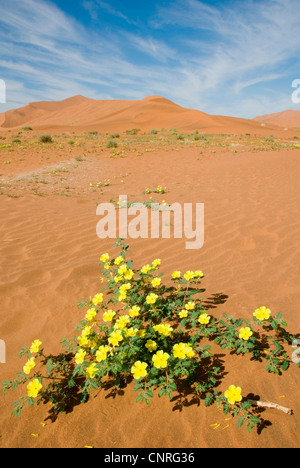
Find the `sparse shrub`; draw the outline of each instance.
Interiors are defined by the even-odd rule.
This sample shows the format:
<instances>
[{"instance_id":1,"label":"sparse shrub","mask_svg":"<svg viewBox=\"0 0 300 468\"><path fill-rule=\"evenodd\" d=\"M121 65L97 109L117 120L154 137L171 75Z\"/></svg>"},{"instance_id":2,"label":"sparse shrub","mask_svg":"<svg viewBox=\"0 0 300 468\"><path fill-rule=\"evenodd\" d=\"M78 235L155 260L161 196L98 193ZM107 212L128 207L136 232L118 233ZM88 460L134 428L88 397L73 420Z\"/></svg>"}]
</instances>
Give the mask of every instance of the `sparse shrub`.
<instances>
[{"instance_id":1,"label":"sparse shrub","mask_svg":"<svg viewBox=\"0 0 300 468\"><path fill-rule=\"evenodd\" d=\"M267 142L274 142L275 140L273 135L269 135L271 136L265 138L264 141Z\"/></svg>"},{"instance_id":2,"label":"sparse shrub","mask_svg":"<svg viewBox=\"0 0 300 468\"><path fill-rule=\"evenodd\" d=\"M114 138L120 138L120 134L118 133L114 133L112 134L111 134L110 138L116 139Z\"/></svg>"},{"instance_id":3,"label":"sparse shrub","mask_svg":"<svg viewBox=\"0 0 300 468\"><path fill-rule=\"evenodd\" d=\"M133 129L131 130L126 130L126 134L129 135L137 135L140 130L141 129Z\"/></svg>"},{"instance_id":4,"label":"sparse shrub","mask_svg":"<svg viewBox=\"0 0 300 468\"><path fill-rule=\"evenodd\" d=\"M42 135L40 136L39 137L39 142L42 143L53 143L53 139L51 135Z\"/></svg>"},{"instance_id":5,"label":"sparse shrub","mask_svg":"<svg viewBox=\"0 0 300 468\"><path fill-rule=\"evenodd\" d=\"M22 129L20 130L27 131L32 131L32 128L29 126L25 126L27 127L22 127Z\"/></svg>"},{"instance_id":6,"label":"sparse shrub","mask_svg":"<svg viewBox=\"0 0 300 468\"><path fill-rule=\"evenodd\" d=\"M107 145L107 148L117 148L118 146L118 145L115 141L111 140L107 143L106 147Z\"/></svg>"},{"instance_id":7,"label":"sparse shrub","mask_svg":"<svg viewBox=\"0 0 300 468\"><path fill-rule=\"evenodd\" d=\"M11 141L13 142L11 143L16 144L21 144L22 143L20 139L17 138Z\"/></svg>"},{"instance_id":8,"label":"sparse shrub","mask_svg":"<svg viewBox=\"0 0 300 468\"><path fill-rule=\"evenodd\" d=\"M159 131L157 129L154 129L150 130L149 134L153 134L154 135L158 134Z\"/></svg>"}]
</instances>

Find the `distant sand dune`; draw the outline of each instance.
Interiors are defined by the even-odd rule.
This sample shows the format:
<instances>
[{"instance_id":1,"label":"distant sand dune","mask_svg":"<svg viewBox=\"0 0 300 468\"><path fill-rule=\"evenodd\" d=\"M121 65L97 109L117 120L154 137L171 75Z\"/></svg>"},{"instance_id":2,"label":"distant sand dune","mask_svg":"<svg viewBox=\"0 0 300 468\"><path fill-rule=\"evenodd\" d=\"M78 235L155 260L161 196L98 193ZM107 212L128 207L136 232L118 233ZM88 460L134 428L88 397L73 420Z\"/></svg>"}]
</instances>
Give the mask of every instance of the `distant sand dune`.
<instances>
[{"instance_id":1,"label":"distant sand dune","mask_svg":"<svg viewBox=\"0 0 300 468\"><path fill-rule=\"evenodd\" d=\"M273 125L290 128L300 128L300 110L287 110L282 112L260 116L257 117L253 120L260 122Z\"/></svg>"},{"instance_id":2,"label":"distant sand dune","mask_svg":"<svg viewBox=\"0 0 300 468\"><path fill-rule=\"evenodd\" d=\"M23 127L29 125L39 129L65 127L104 131L123 131L138 128L144 132L163 127L167 129L174 127L181 131L190 131L199 130L223 132L234 131L238 132L253 131L261 131L261 125L257 121L223 116L213 116L200 111L183 108L160 96L150 96L144 99L135 101L123 100L99 100L89 99L82 96L76 96L59 102L39 102L29 104L22 108L8 111L0 116L0 127L5 128Z\"/></svg>"}]
</instances>

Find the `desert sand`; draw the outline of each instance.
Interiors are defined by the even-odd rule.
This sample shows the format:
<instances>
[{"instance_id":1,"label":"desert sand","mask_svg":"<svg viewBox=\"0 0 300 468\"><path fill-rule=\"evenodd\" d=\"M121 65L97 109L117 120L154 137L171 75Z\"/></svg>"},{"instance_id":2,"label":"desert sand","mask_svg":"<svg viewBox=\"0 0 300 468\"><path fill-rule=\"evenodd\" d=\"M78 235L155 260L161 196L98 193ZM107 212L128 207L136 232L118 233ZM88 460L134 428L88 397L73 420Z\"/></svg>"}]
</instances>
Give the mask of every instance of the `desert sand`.
<instances>
[{"instance_id":1,"label":"desert sand","mask_svg":"<svg viewBox=\"0 0 300 468\"><path fill-rule=\"evenodd\" d=\"M282 112L270 114L265 115L256 117L254 120L263 123L280 126L282 127L294 129L299 129L300 125L300 110L288 110Z\"/></svg>"},{"instance_id":2,"label":"desert sand","mask_svg":"<svg viewBox=\"0 0 300 468\"><path fill-rule=\"evenodd\" d=\"M18 358L19 349L39 337L48 354L60 353L60 338L71 336L82 315L76 304L99 291L99 256L106 251L114 255L113 240L100 240L96 235L96 204L116 199L126 193L130 200L148 201L150 196L141 193L148 187L167 186L167 193L156 197L169 203L199 202L205 204L205 244L201 250L185 250L185 239L128 240L136 269L156 258L162 258L162 270L167 276L175 269L201 269L205 272L203 302L212 315L220 316L225 312L238 317L251 318L255 308L265 305L275 314L282 312L292 333L300 335L300 292L299 285L300 248L299 191L300 148L297 131L254 121L207 115L198 111L186 110L160 97L151 97L141 101L104 102L75 97L61 103L35 103L0 117L0 182L0 253L1 257L0 294L0 338L7 343L6 364L0 364L0 381L14 379L25 363ZM137 402L132 383L114 397L109 391L103 391L83 405L77 405L68 413L52 419L49 405L25 409L20 419L11 416L12 404L24 391L19 390L0 397L0 447L42 447L167 448L294 448L299 446L300 414L299 390L300 378L299 368L294 364L281 376L266 373L264 366L247 358L220 353L220 359L226 361L226 374L222 383L224 390L233 383L242 387L244 394L252 393L266 401L271 401L293 409L293 417L272 409L264 410L265 427L260 432L237 428L236 420L229 420L214 406L207 408L192 403L186 394L171 400L155 396L149 407ZM39 144L39 134L52 134L53 144ZM106 148L112 132L119 134L116 148ZM140 129L137 135L126 134L134 128ZM29 125L33 130L20 130ZM152 129L158 129L157 133L148 134ZM105 180L110 183L100 187Z\"/></svg>"}]
</instances>

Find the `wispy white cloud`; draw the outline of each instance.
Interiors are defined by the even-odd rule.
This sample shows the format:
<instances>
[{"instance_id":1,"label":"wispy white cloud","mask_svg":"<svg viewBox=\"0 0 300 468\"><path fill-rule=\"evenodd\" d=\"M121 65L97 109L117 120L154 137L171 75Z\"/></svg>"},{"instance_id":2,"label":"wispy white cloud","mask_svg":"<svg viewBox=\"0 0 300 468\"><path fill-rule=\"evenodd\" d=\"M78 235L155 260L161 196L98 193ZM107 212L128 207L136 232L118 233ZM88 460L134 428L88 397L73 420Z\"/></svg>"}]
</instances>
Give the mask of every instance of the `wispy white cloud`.
<instances>
[{"instance_id":1,"label":"wispy white cloud","mask_svg":"<svg viewBox=\"0 0 300 468\"><path fill-rule=\"evenodd\" d=\"M125 21L129 24L136 24L136 22L131 19L124 14L123 15L122 11L117 9L113 7L108 3L101 0L96 0L92 1L88 0L86 0L82 2L83 7L86 8L90 15L93 20L97 20L101 14L101 10L105 10L108 14L121 19Z\"/></svg>"},{"instance_id":2,"label":"wispy white cloud","mask_svg":"<svg viewBox=\"0 0 300 468\"><path fill-rule=\"evenodd\" d=\"M276 92L276 83L280 80L289 79L290 74L296 72L300 64L298 53L300 46L300 11L297 0L246 0L242 2L232 1L231 7L213 6L198 0L176 0L167 4L158 3L156 14L144 20L144 29L140 28L126 10L120 11L108 3L101 0L86 0L81 3L95 21L103 10L110 16L119 18L124 28L106 28L104 35L96 20L89 28L47 0L11 0L5 3L5 13L0 18L0 77L8 82L7 107L17 107L34 100L61 99L77 94L100 99L116 98L139 99L151 94L160 94L185 107L197 108L206 112L249 117L255 115L283 110L282 106L288 104L291 92L288 80L286 91ZM6 109L1 105L0 112Z\"/></svg>"}]
</instances>

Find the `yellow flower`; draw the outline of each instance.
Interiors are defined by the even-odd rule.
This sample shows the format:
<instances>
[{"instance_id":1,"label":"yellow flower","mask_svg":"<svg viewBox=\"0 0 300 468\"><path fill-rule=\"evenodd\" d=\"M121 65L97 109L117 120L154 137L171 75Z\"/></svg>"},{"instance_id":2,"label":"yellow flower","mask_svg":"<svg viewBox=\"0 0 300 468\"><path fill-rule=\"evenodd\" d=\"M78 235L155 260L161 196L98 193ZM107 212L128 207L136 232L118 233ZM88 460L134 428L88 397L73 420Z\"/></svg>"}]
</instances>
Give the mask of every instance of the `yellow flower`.
<instances>
[{"instance_id":1,"label":"yellow flower","mask_svg":"<svg viewBox=\"0 0 300 468\"><path fill-rule=\"evenodd\" d=\"M124 274L124 278L127 280L131 280L134 274L133 270L131 269L127 270Z\"/></svg>"},{"instance_id":2,"label":"yellow flower","mask_svg":"<svg viewBox=\"0 0 300 468\"><path fill-rule=\"evenodd\" d=\"M123 279L122 276L118 275L117 275L113 278L116 283L121 281Z\"/></svg>"},{"instance_id":3,"label":"yellow flower","mask_svg":"<svg viewBox=\"0 0 300 468\"><path fill-rule=\"evenodd\" d=\"M82 336L84 337L88 337L91 333L92 328L91 326L87 326L83 328L82 332Z\"/></svg>"},{"instance_id":4,"label":"yellow flower","mask_svg":"<svg viewBox=\"0 0 300 468\"><path fill-rule=\"evenodd\" d=\"M92 301L95 306L96 306L101 303L103 302L103 295L104 294L100 293L98 294L94 297Z\"/></svg>"},{"instance_id":5,"label":"yellow flower","mask_svg":"<svg viewBox=\"0 0 300 468\"><path fill-rule=\"evenodd\" d=\"M87 337L85 336L79 336L77 339L78 342L81 347L87 346L89 341Z\"/></svg>"},{"instance_id":6,"label":"yellow flower","mask_svg":"<svg viewBox=\"0 0 300 468\"><path fill-rule=\"evenodd\" d=\"M225 397L231 405L236 404L234 403L242 401L242 394L241 396L242 389L233 385L231 385L225 393Z\"/></svg>"},{"instance_id":7,"label":"yellow flower","mask_svg":"<svg viewBox=\"0 0 300 468\"><path fill-rule=\"evenodd\" d=\"M161 282L161 279L157 277L155 278L151 281L151 283L153 287L157 287L160 286Z\"/></svg>"},{"instance_id":8,"label":"yellow flower","mask_svg":"<svg viewBox=\"0 0 300 468\"><path fill-rule=\"evenodd\" d=\"M39 351L40 345L41 347L42 343L40 340L35 340L32 344L30 348L30 352L33 353L38 353Z\"/></svg>"},{"instance_id":9,"label":"yellow flower","mask_svg":"<svg viewBox=\"0 0 300 468\"><path fill-rule=\"evenodd\" d=\"M195 353L192 347L191 346L191 345L186 344L185 346L185 350L187 357L191 358L194 357Z\"/></svg>"},{"instance_id":10,"label":"yellow flower","mask_svg":"<svg viewBox=\"0 0 300 468\"><path fill-rule=\"evenodd\" d=\"M157 331L160 335L167 336L171 336L173 329L169 324L160 324L153 327L155 331Z\"/></svg>"},{"instance_id":11,"label":"yellow flower","mask_svg":"<svg viewBox=\"0 0 300 468\"><path fill-rule=\"evenodd\" d=\"M42 388L42 384L40 383L38 379L36 379L34 380L28 384L27 389L27 395L31 398L35 398L39 395L38 394Z\"/></svg>"},{"instance_id":12,"label":"yellow flower","mask_svg":"<svg viewBox=\"0 0 300 468\"><path fill-rule=\"evenodd\" d=\"M185 309L188 310L194 310L195 308L195 302L191 301L189 301L188 304L185 305Z\"/></svg>"},{"instance_id":13,"label":"yellow flower","mask_svg":"<svg viewBox=\"0 0 300 468\"><path fill-rule=\"evenodd\" d=\"M195 353L194 354L193 348L188 344L184 343L180 343L173 346L173 356L181 359L185 359L187 357L193 357Z\"/></svg>"},{"instance_id":14,"label":"yellow flower","mask_svg":"<svg viewBox=\"0 0 300 468\"><path fill-rule=\"evenodd\" d=\"M168 353L165 353L161 350L154 355L153 354L152 360L155 367L159 369L162 368L166 368L168 365L168 361L169 357L170 357Z\"/></svg>"},{"instance_id":15,"label":"yellow flower","mask_svg":"<svg viewBox=\"0 0 300 468\"><path fill-rule=\"evenodd\" d=\"M147 372L146 369L148 366L148 364L144 362L138 361L136 362L135 362L131 369L131 373L133 374L134 379L138 380L147 376Z\"/></svg>"},{"instance_id":16,"label":"yellow flower","mask_svg":"<svg viewBox=\"0 0 300 468\"><path fill-rule=\"evenodd\" d=\"M138 335L140 338L144 338L146 334L146 330L144 329L142 329L138 331Z\"/></svg>"},{"instance_id":17,"label":"yellow flower","mask_svg":"<svg viewBox=\"0 0 300 468\"><path fill-rule=\"evenodd\" d=\"M155 303L158 298L158 296L156 294L152 293L151 293L147 296L146 300L147 304L155 304Z\"/></svg>"},{"instance_id":18,"label":"yellow flower","mask_svg":"<svg viewBox=\"0 0 300 468\"><path fill-rule=\"evenodd\" d=\"M111 349L107 346L100 346L96 353L96 361L100 363L101 362L107 359L107 355L110 350Z\"/></svg>"},{"instance_id":19,"label":"yellow flower","mask_svg":"<svg viewBox=\"0 0 300 468\"><path fill-rule=\"evenodd\" d=\"M179 313L179 317L182 318L186 318L188 315L188 311L186 310L181 310Z\"/></svg>"},{"instance_id":20,"label":"yellow flower","mask_svg":"<svg viewBox=\"0 0 300 468\"><path fill-rule=\"evenodd\" d=\"M179 271L174 271L172 274L172 278L175 279L177 279L181 277L181 272Z\"/></svg>"},{"instance_id":21,"label":"yellow flower","mask_svg":"<svg viewBox=\"0 0 300 468\"><path fill-rule=\"evenodd\" d=\"M188 281L189 281L194 278L194 272L192 271L188 271L184 274L184 278Z\"/></svg>"},{"instance_id":22,"label":"yellow flower","mask_svg":"<svg viewBox=\"0 0 300 468\"><path fill-rule=\"evenodd\" d=\"M186 357L185 344L183 343L178 343L180 344L175 344L173 348L173 353L174 357L178 358L183 359Z\"/></svg>"},{"instance_id":23,"label":"yellow flower","mask_svg":"<svg viewBox=\"0 0 300 468\"><path fill-rule=\"evenodd\" d=\"M94 320L97 314L96 310L93 308L92 308L88 310L85 316L85 319L89 322L95 321Z\"/></svg>"},{"instance_id":24,"label":"yellow flower","mask_svg":"<svg viewBox=\"0 0 300 468\"><path fill-rule=\"evenodd\" d=\"M119 342L120 342L124 339L123 338L121 330L118 329L118 330L112 332L108 339L108 342L113 346L118 346Z\"/></svg>"},{"instance_id":25,"label":"yellow flower","mask_svg":"<svg viewBox=\"0 0 300 468\"><path fill-rule=\"evenodd\" d=\"M125 337L133 337L137 335L138 335L138 330L135 328L132 327L130 328L126 330L125 329L124 335L125 333Z\"/></svg>"},{"instance_id":26,"label":"yellow flower","mask_svg":"<svg viewBox=\"0 0 300 468\"><path fill-rule=\"evenodd\" d=\"M139 316L140 312L140 307L135 305L135 306L132 307L129 311L130 318L131 317L133 318Z\"/></svg>"},{"instance_id":27,"label":"yellow flower","mask_svg":"<svg viewBox=\"0 0 300 468\"><path fill-rule=\"evenodd\" d=\"M126 264L124 264L120 266L118 270L118 274L121 275L122 275L127 272L127 268Z\"/></svg>"},{"instance_id":28,"label":"yellow flower","mask_svg":"<svg viewBox=\"0 0 300 468\"><path fill-rule=\"evenodd\" d=\"M147 274L151 269L151 267L148 263L147 265L144 265L141 270L141 271L143 274Z\"/></svg>"},{"instance_id":29,"label":"yellow flower","mask_svg":"<svg viewBox=\"0 0 300 468\"><path fill-rule=\"evenodd\" d=\"M152 263L152 264L154 267L158 267L161 263L161 259L155 259Z\"/></svg>"},{"instance_id":30,"label":"yellow flower","mask_svg":"<svg viewBox=\"0 0 300 468\"><path fill-rule=\"evenodd\" d=\"M124 260L122 256L118 256L115 260L115 262L114 260L115 265L120 265Z\"/></svg>"},{"instance_id":31,"label":"yellow flower","mask_svg":"<svg viewBox=\"0 0 300 468\"><path fill-rule=\"evenodd\" d=\"M157 345L155 341L148 339L145 345L145 347L149 350L147 351L152 352L156 351L157 347Z\"/></svg>"},{"instance_id":32,"label":"yellow flower","mask_svg":"<svg viewBox=\"0 0 300 468\"><path fill-rule=\"evenodd\" d=\"M125 300L127 296L127 291L123 291L125 290L121 291L118 297L118 301L121 302Z\"/></svg>"},{"instance_id":33,"label":"yellow flower","mask_svg":"<svg viewBox=\"0 0 300 468\"><path fill-rule=\"evenodd\" d=\"M194 272L194 278L200 278L204 277L204 275L202 271L200 270L198 270Z\"/></svg>"},{"instance_id":34,"label":"yellow flower","mask_svg":"<svg viewBox=\"0 0 300 468\"><path fill-rule=\"evenodd\" d=\"M259 308L254 311L253 316L257 319L261 321L270 319L271 314L271 310L267 308L264 306L263 306Z\"/></svg>"},{"instance_id":35,"label":"yellow flower","mask_svg":"<svg viewBox=\"0 0 300 468\"><path fill-rule=\"evenodd\" d=\"M130 283L126 283L122 285L121 285L119 290L121 291L119 292L123 292L128 290L131 289L131 285Z\"/></svg>"},{"instance_id":36,"label":"yellow flower","mask_svg":"<svg viewBox=\"0 0 300 468\"><path fill-rule=\"evenodd\" d=\"M111 322L113 318L116 314L113 310L110 310L106 311L103 315L103 321L107 322Z\"/></svg>"},{"instance_id":37,"label":"yellow flower","mask_svg":"<svg viewBox=\"0 0 300 468\"><path fill-rule=\"evenodd\" d=\"M33 356L32 358L28 360L26 364L25 364L23 368L23 372L27 375L29 375L32 369L36 366L35 362L35 358Z\"/></svg>"},{"instance_id":38,"label":"yellow flower","mask_svg":"<svg viewBox=\"0 0 300 468\"><path fill-rule=\"evenodd\" d=\"M75 361L77 365L81 364L85 361L86 353L83 349L80 349L75 356Z\"/></svg>"},{"instance_id":39,"label":"yellow flower","mask_svg":"<svg viewBox=\"0 0 300 468\"><path fill-rule=\"evenodd\" d=\"M253 334L253 333L249 327L244 327L246 328L241 328L239 331L239 338L244 340L246 341L250 340L249 339Z\"/></svg>"},{"instance_id":40,"label":"yellow flower","mask_svg":"<svg viewBox=\"0 0 300 468\"><path fill-rule=\"evenodd\" d=\"M199 321L200 324L205 325L209 324L209 323L211 319L211 317L206 313L202 314L201 314L198 321Z\"/></svg>"},{"instance_id":41,"label":"yellow flower","mask_svg":"<svg viewBox=\"0 0 300 468\"><path fill-rule=\"evenodd\" d=\"M108 253L103 254L100 258L100 261L103 262L103 263L108 261L109 259L110 258Z\"/></svg>"},{"instance_id":42,"label":"yellow flower","mask_svg":"<svg viewBox=\"0 0 300 468\"><path fill-rule=\"evenodd\" d=\"M119 317L116 322L114 328L115 329L123 330L126 327L130 320L130 317L128 315L124 315L120 317Z\"/></svg>"},{"instance_id":43,"label":"yellow flower","mask_svg":"<svg viewBox=\"0 0 300 468\"><path fill-rule=\"evenodd\" d=\"M97 372L97 368L95 363L91 364L86 370L86 373L89 378L92 379L93 379L95 375Z\"/></svg>"},{"instance_id":44,"label":"yellow flower","mask_svg":"<svg viewBox=\"0 0 300 468\"><path fill-rule=\"evenodd\" d=\"M110 264L108 263L107 262L104 266L105 269L108 270L110 269Z\"/></svg>"}]
</instances>

